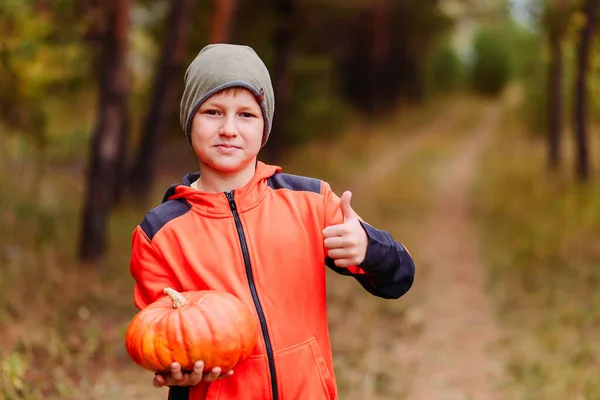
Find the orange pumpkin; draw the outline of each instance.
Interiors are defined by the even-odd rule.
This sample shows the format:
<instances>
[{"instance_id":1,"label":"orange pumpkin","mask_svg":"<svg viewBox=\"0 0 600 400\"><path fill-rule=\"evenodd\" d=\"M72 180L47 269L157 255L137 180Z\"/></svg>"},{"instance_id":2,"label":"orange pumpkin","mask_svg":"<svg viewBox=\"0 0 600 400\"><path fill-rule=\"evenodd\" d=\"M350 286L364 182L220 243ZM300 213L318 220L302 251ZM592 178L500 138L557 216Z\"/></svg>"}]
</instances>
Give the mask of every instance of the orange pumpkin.
<instances>
[{"instance_id":1,"label":"orange pumpkin","mask_svg":"<svg viewBox=\"0 0 600 400\"><path fill-rule=\"evenodd\" d=\"M182 370L191 371L196 361L203 360L206 372L215 367L221 367L223 371L228 371L251 354L255 346L258 335L257 323L245 304L230 293L210 290L202 291L190 291L180 293L170 288L163 289L167 295L141 310L130 322L125 339L127 351L133 360L142 367L155 372L168 372L172 363L177 362L181 364Z\"/></svg>"}]
</instances>

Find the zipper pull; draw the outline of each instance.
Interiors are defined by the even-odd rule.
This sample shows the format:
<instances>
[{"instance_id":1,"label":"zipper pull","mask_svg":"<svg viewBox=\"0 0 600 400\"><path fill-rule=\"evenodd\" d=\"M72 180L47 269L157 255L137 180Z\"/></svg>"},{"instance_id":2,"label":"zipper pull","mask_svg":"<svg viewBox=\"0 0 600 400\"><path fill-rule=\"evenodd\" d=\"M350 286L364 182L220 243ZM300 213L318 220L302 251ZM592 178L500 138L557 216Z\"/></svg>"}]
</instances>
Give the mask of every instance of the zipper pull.
<instances>
[{"instance_id":1,"label":"zipper pull","mask_svg":"<svg viewBox=\"0 0 600 400\"><path fill-rule=\"evenodd\" d=\"M233 190L229 192L225 192L225 194L229 202L230 207L232 211L237 209L236 208L236 207L234 199L234 194Z\"/></svg>"}]
</instances>

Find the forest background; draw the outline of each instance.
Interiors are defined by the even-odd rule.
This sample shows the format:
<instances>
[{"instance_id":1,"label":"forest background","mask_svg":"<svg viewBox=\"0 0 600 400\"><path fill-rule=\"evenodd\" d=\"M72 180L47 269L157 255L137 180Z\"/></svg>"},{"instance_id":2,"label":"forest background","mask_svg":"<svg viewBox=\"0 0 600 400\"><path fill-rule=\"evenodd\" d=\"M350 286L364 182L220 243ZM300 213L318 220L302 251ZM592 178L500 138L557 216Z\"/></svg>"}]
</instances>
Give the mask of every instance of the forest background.
<instances>
[{"instance_id":1,"label":"forest background","mask_svg":"<svg viewBox=\"0 0 600 400\"><path fill-rule=\"evenodd\" d=\"M594 399L599 397L600 325L600 203L597 170L600 111L600 55L597 0L266 0L4 0L0 5L0 329L0 399L164 397L164 392L151 386L152 375L133 364L124 350L124 332L136 310L132 302L133 283L128 269L132 231L149 209L159 204L166 187L198 167L179 125L178 115L184 69L205 44L222 42L252 45L269 67L276 92L276 115L271 139L261 154L263 160L281 165L287 172L327 179L338 193L351 187L359 214L391 233L411 249L417 264L416 286L404 297L394 302L372 298L350 279L328 273L331 333L341 399L439 398L434 395L418 396L421 376L439 379L459 392L477 394L483 380L444 382L444 371L454 370L463 377L478 369L478 362L494 364L500 372L489 396L517 399ZM472 325L469 338L451 333L453 324L440 316L467 317L482 310L494 329L490 337ZM489 311L444 293L460 273L473 278L463 290L490 305ZM430 345L434 331L441 334L450 360L438 360ZM462 350L471 366L462 368L452 349ZM459 263L451 251L475 248ZM498 353L470 349L471 344L491 345ZM443 246L448 237L457 237L449 249Z\"/></svg>"}]
</instances>

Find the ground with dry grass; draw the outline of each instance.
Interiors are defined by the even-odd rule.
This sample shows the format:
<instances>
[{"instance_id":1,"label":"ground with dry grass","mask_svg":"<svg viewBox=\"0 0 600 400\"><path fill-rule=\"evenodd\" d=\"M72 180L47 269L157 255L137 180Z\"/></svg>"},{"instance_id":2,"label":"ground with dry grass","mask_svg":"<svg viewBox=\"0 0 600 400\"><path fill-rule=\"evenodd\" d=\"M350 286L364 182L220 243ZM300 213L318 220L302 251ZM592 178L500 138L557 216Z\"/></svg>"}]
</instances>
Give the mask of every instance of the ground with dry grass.
<instances>
[{"instance_id":1,"label":"ground with dry grass","mask_svg":"<svg viewBox=\"0 0 600 400\"><path fill-rule=\"evenodd\" d=\"M164 391L153 388L150 383L151 375L129 361L122 346L122 336L130 317L135 311L130 303L131 283L127 269L131 228L143 217L143 210L126 206L117 210L111 222L111 254L104 264L93 270L72 262L79 205L75 197L64 194L75 191L81 192L81 177L67 173L68 165L58 165L52 172L52 181L35 179L40 172L25 160L16 158L7 150L6 155L20 174L19 182L13 173L2 176L9 186L17 186L23 177L25 182L6 210L4 235L11 238L6 254L9 262L3 295L15 305L6 308L2 318L6 325L7 339L2 347L6 378L2 388L14 399L18 391L25 398L87 398L104 399L125 397L164 398ZM284 167L287 171L317 176L330 182L335 190L351 189L354 193L353 204L363 217L375 225L390 231L411 249L419 249L415 255L418 264L425 247L417 245L422 238L416 233L431 210L432 198L436 190L432 175L436 165L456 150L456 145L480 118L481 108L471 99L464 98L450 103L438 103L375 126L358 126L340 141L309 146L292 153ZM328 277L331 333L341 399L380 399L403 398L410 390L411 379L419 361L414 348L423 330L422 293L415 291L395 302L373 298L361 289L354 280L330 273ZM180 176L162 176L165 184ZM14 139L9 146L23 146ZM26 287L36 288L32 293L25 291Z\"/></svg>"},{"instance_id":2,"label":"ground with dry grass","mask_svg":"<svg viewBox=\"0 0 600 400\"><path fill-rule=\"evenodd\" d=\"M510 111L501 126L502 136L497 136L485 153L476 189L475 216L485 237L483 252L490 276L489 288L495 300L498 314L502 316L505 355L508 380L505 388L510 399L589 400L600 398L600 381L597 374L600 369L600 290L600 188L596 170L589 185L576 185L573 178L574 167L571 134L565 137L564 166L555 176L545 174L546 155L542 137L528 133ZM597 160L600 149L598 140L599 126L591 125L591 158Z\"/></svg>"},{"instance_id":3,"label":"ground with dry grass","mask_svg":"<svg viewBox=\"0 0 600 400\"><path fill-rule=\"evenodd\" d=\"M593 399L599 392L592 375L600 355L593 333L598 331L598 314L590 310L600 309L594 285L600 278L597 272L599 220L594 189L574 189L562 183L539 183L541 143L515 133L506 141L506 131L515 132L518 125L507 125L505 103L455 96L400 113L397 118L367 126L357 124L337 141L314 143L292 151L283 166L287 172L311 175L327 180L337 192L353 190L353 207L369 222L392 233L411 250L418 267L414 289L397 302L373 298L351 279L328 273L331 336L341 400L412 399ZM130 233L146 212L144 207L124 205L115 211L110 223L111 249L108 259L94 269L73 262L79 214L82 174L78 152L38 155L24 139L0 137L0 195L2 199L0 234L3 244L0 256L0 329L3 339L0 348L0 393L7 399L114 399L127 398L164 399L165 391L151 387L152 375L133 364L125 352L122 339L129 320L136 311L131 303L132 282L128 272ZM159 201L163 187L177 180L187 171L169 158L173 153L166 150L164 162L170 166L154 196ZM509 367L502 377L504 362Z\"/></svg>"}]
</instances>

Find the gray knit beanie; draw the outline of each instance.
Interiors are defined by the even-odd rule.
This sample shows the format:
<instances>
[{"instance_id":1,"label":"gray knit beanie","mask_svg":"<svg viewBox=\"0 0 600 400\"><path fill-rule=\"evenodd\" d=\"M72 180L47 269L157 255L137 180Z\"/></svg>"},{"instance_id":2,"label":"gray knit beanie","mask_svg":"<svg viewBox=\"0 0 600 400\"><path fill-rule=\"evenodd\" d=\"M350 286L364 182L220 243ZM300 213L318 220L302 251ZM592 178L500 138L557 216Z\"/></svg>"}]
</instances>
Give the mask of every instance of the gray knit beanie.
<instances>
[{"instance_id":1,"label":"gray knit beanie","mask_svg":"<svg viewBox=\"0 0 600 400\"><path fill-rule=\"evenodd\" d=\"M203 48L189 66L185 74L184 80L185 86L180 106L180 122L188 140L191 144L191 127L193 118L202 103L215 93L231 87L239 87L248 89L255 95L261 107L264 120L264 130L262 142L262 147L266 143L271 129L274 111L274 94L268 70L263 62L251 47L242 45L222 44L211 44Z\"/></svg>"}]
</instances>

